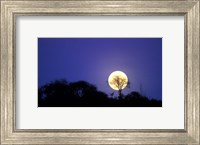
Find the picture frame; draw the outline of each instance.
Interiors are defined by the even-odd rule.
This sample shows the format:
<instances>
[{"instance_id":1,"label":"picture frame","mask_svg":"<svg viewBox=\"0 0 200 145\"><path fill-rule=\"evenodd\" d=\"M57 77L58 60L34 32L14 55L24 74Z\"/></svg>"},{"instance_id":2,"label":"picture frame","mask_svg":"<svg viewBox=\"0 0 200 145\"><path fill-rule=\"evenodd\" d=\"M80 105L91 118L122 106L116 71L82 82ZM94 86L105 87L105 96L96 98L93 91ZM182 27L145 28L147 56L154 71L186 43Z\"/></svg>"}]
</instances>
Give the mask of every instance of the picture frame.
<instances>
[{"instance_id":1,"label":"picture frame","mask_svg":"<svg viewBox=\"0 0 200 145\"><path fill-rule=\"evenodd\" d=\"M200 144L199 107L199 58L199 0L190 1L184 0L171 1L165 0L151 1L153 0L139 0L115 1L111 0L97 1L88 0L72 1L57 1L49 0L41 1L35 0L31 1L27 0L19 1L5 0L1 0L1 74L1 102L1 144L178 144L193 144L198 145ZM185 125L184 129L171 129L167 130L161 129L88 129L61 129L63 130L53 129L16 129L16 66L15 62L16 56L16 17L22 15L30 16L53 15L57 16L62 15L88 15L120 15L125 16L129 15L140 16L178 16L184 16L185 28L185 50L184 59L185 63L184 68L185 73L184 78L185 84L184 88L185 100Z\"/></svg>"}]
</instances>

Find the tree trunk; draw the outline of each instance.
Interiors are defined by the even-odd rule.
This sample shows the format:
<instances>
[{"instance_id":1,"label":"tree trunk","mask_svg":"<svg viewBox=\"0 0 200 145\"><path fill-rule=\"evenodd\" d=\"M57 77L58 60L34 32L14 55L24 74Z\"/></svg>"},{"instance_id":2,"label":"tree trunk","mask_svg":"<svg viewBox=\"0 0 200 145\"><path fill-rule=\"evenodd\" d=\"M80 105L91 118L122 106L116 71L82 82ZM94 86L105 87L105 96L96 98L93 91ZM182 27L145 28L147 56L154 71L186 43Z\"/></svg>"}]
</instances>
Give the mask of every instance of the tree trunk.
<instances>
[{"instance_id":1,"label":"tree trunk","mask_svg":"<svg viewBox=\"0 0 200 145\"><path fill-rule=\"evenodd\" d=\"M118 91L120 99L122 96L122 90L120 89Z\"/></svg>"}]
</instances>

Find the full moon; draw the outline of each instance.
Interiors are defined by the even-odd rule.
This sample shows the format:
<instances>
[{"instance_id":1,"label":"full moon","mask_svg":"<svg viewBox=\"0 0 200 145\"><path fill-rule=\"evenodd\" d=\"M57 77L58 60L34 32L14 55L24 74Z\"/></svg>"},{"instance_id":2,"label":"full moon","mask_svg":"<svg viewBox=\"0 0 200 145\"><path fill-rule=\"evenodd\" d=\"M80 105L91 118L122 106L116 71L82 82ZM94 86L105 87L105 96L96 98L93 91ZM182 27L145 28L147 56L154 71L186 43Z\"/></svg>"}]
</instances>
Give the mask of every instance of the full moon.
<instances>
[{"instance_id":1,"label":"full moon","mask_svg":"<svg viewBox=\"0 0 200 145\"><path fill-rule=\"evenodd\" d=\"M128 78L126 74L124 72L120 71L115 71L111 73L108 78L108 82L110 87L115 90L121 90L125 88L127 86L128 82Z\"/></svg>"}]
</instances>

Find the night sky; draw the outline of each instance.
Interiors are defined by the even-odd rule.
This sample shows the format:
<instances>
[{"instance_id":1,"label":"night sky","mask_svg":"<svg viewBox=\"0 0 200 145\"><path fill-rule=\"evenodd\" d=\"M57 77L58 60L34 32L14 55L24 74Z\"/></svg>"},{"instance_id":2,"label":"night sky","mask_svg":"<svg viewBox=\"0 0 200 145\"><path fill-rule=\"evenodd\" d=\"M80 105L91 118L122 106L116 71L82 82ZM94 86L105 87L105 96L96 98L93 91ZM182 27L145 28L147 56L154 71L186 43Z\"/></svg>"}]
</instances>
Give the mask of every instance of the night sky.
<instances>
[{"instance_id":1,"label":"night sky","mask_svg":"<svg viewBox=\"0 0 200 145\"><path fill-rule=\"evenodd\" d=\"M162 38L38 38L38 85L39 87L43 85L52 81L60 79L64 79L70 82L82 80L86 81L96 86L98 90L107 93L108 95L114 92L109 86L107 82L108 77L113 71L120 70L124 72L127 75L130 82L130 88L126 88L121 92L125 95L133 91L137 91L146 96L150 98L162 99ZM117 92L115 92L115 96L117 96Z\"/></svg>"}]
</instances>

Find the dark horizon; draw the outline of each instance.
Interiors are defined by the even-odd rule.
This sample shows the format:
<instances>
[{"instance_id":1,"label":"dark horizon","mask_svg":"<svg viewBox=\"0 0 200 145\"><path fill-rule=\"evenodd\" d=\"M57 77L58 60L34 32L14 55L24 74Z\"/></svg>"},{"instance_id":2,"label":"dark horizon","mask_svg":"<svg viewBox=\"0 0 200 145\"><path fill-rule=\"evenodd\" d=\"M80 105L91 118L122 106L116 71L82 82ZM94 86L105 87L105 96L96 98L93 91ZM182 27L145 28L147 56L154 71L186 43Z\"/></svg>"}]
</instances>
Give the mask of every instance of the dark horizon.
<instances>
[{"instance_id":1,"label":"dark horizon","mask_svg":"<svg viewBox=\"0 0 200 145\"><path fill-rule=\"evenodd\" d=\"M113 71L120 70L126 73L130 82L130 88L127 87L122 91L125 95L133 91L140 92L141 94L153 99L162 100L162 38L38 38L38 88L50 82L61 79L64 79L70 82L75 82L83 80L95 85L99 91L105 92L109 97L111 93L115 92L115 97L117 94L117 92L111 89L107 82L108 77Z\"/></svg>"}]
</instances>

